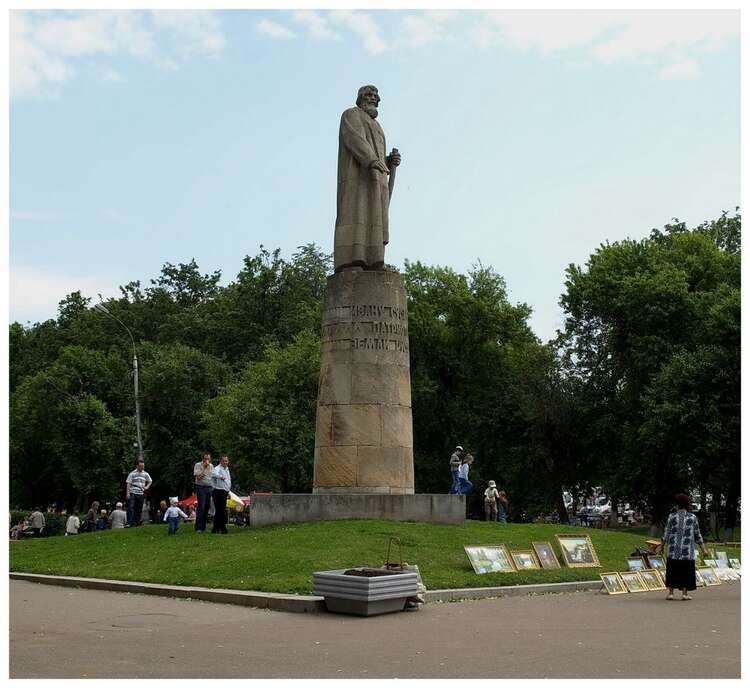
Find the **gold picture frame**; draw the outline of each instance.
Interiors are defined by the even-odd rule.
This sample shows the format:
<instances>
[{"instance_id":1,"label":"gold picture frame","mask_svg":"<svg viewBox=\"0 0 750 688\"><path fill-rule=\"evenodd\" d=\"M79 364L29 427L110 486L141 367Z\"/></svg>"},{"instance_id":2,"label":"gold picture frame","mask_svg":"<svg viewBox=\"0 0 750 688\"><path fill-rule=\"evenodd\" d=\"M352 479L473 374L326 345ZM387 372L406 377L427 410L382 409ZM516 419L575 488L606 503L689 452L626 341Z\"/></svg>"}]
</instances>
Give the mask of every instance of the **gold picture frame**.
<instances>
[{"instance_id":1,"label":"gold picture frame","mask_svg":"<svg viewBox=\"0 0 750 688\"><path fill-rule=\"evenodd\" d=\"M511 550L510 553L517 571L540 569L541 567L533 550Z\"/></svg>"},{"instance_id":2,"label":"gold picture frame","mask_svg":"<svg viewBox=\"0 0 750 688\"><path fill-rule=\"evenodd\" d=\"M658 570L652 569L648 569L639 572L642 579L649 590L664 590L666 587Z\"/></svg>"},{"instance_id":3,"label":"gold picture frame","mask_svg":"<svg viewBox=\"0 0 750 688\"><path fill-rule=\"evenodd\" d=\"M608 595L626 594L629 592L618 572L609 572L605 573L601 573L600 578Z\"/></svg>"},{"instance_id":4,"label":"gold picture frame","mask_svg":"<svg viewBox=\"0 0 750 688\"><path fill-rule=\"evenodd\" d=\"M532 542L532 547L540 564L543 569L560 569L561 566L559 561L550 542Z\"/></svg>"},{"instance_id":5,"label":"gold picture frame","mask_svg":"<svg viewBox=\"0 0 750 688\"><path fill-rule=\"evenodd\" d=\"M562 554L563 560L567 566L572 568L593 567L599 567L601 566L589 535L583 534L557 534L556 538Z\"/></svg>"},{"instance_id":6,"label":"gold picture frame","mask_svg":"<svg viewBox=\"0 0 750 688\"><path fill-rule=\"evenodd\" d=\"M701 587L705 586L705 583L698 569L696 569L696 587Z\"/></svg>"},{"instance_id":7,"label":"gold picture frame","mask_svg":"<svg viewBox=\"0 0 750 688\"><path fill-rule=\"evenodd\" d=\"M662 571L666 570L665 563L663 557L660 555L647 555L647 560L648 564L651 569L656 569Z\"/></svg>"},{"instance_id":8,"label":"gold picture frame","mask_svg":"<svg viewBox=\"0 0 750 688\"><path fill-rule=\"evenodd\" d=\"M647 592L649 589L646 583L641 576L641 573L637 571L621 572L620 575L629 592L634 593L643 592Z\"/></svg>"},{"instance_id":9,"label":"gold picture frame","mask_svg":"<svg viewBox=\"0 0 750 688\"><path fill-rule=\"evenodd\" d=\"M721 584L721 581L717 575L715 569L709 566L707 567L702 567L697 570L700 574L705 586L716 586Z\"/></svg>"},{"instance_id":10,"label":"gold picture frame","mask_svg":"<svg viewBox=\"0 0 750 688\"><path fill-rule=\"evenodd\" d=\"M516 570L512 557L506 545L501 544L499 545L465 545L464 550L476 574L515 572Z\"/></svg>"},{"instance_id":11,"label":"gold picture frame","mask_svg":"<svg viewBox=\"0 0 750 688\"><path fill-rule=\"evenodd\" d=\"M629 571L643 571L646 567L646 563L642 557L638 556L637 557L629 557L626 559Z\"/></svg>"}]
</instances>

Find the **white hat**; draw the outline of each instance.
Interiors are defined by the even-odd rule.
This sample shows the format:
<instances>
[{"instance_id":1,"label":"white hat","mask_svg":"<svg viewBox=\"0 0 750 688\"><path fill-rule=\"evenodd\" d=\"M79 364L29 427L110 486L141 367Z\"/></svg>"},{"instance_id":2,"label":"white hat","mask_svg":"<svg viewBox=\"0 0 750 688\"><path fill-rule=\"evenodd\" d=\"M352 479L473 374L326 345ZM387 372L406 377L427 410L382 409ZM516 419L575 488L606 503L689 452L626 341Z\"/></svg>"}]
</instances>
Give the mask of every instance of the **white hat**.
<instances>
[{"instance_id":1,"label":"white hat","mask_svg":"<svg viewBox=\"0 0 750 688\"><path fill-rule=\"evenodd\" d=\"M176 496L168 498L171 505L175 505L178 503L178 499Z\"/></svg>"},{"instance_id":2,"label":"white hat","mask_svg":"<svg viewBox=\"0 0 750 688\"><path fill-rule=\"evenodd\" d=\"M496 484L494 480L490 480L488 484L490 488L491 487L496 487Z\"/></svg>"},{"instance_id":3,"label":"white hat","mask_svg":"<svg viewBox=\"0 0 750 688\"><path fill-rule=\"evenodd\" d=\"M122 502L117 502L116 504L116 508L121 508L122 506Z\"/></svg>"},{"instance_id":4,"label":"white hat","mask_svg":"<svg viewBox=\"0 0 750 688\"><path fill-rule=\"evenodd\" d=\"M461 451L464 451L463 447L459 445L458 445L454 448Z\"/></svg>"}]
</instances>

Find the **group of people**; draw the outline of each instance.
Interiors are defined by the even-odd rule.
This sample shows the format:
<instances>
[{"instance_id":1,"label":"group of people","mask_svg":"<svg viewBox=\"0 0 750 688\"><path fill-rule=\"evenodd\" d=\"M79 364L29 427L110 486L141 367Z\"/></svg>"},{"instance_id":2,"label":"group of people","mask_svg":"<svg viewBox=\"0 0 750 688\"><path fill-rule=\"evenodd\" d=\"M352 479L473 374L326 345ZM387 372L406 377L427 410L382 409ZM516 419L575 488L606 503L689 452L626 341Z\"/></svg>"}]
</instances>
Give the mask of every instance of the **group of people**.
<instances>
[{"instance_id":1,"label":"group of people","mask_svg":"<svg viewBox=\"0 0 750 688\"><path fill-rule=\"evenodd\" d=\"M126 527L127 523L127 514L123 508L122 502L117 502L114 509L108 514L106 509L99 509L100 505L98 501L93 501L83 520L80 519L78 510L73 510L66 520L65 536L77 535L81 533L110 529L118 529Z\"/></svg>"},{"instance_id":2,"label":"group of people","mask_svg":"<svg viewBox=\"0 0 750 688\"><path fill-rule=\"evenodd\" d=\"M10 536L11 540L18 540L27 537L37 537L41 536L46 526L46 519L40 508L36 508L30 515L28 519L24 518L20 519L17 524L13 525L10 529Z\"/></svg>"},{"instance_id":3,"label":"group of people","mask_svg":"<svg viewBox=\"0 0 750 688\"><path fill-rule=\"evenodd\" d=\"M462 446L457 445L453 453L450 458L450 467L452 478L452 485L448 494L468 494L473 488L473 484L469 479L469 469L474 461L474 457L470 454L466 455Z\"/></svg>"},{"instance_id":4,"label":"group of people","mask_svg":"<svg viewBox=\"0 0 750 688\"><path fill-rule=\"evenodd\" d=\"M452 484L448 494L468 494L473 488L473 484L469 479L469 470L474 461L474 457L470 454L466 454L464 448L458 444L450 458L450 467L452 479ZM506 493L498 490L494 480L489 480L487 488L484 492L484 507L486 520L502 522L507 522L508 510L508 499Z\"/></svg>"}]
</instances>

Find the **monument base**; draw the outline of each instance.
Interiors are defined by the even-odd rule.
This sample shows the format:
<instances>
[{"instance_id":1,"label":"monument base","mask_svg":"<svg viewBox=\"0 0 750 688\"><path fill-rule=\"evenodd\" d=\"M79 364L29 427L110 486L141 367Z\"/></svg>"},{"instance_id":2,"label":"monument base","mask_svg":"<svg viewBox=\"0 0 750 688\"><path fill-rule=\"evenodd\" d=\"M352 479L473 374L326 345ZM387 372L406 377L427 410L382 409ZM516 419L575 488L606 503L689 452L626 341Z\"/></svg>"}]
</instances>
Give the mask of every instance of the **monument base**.
<instances>
[{"instance_id":1,"label":"monument base","mask_svg":"<svg viewBox=\"0 0 750 688\"><path fill-rule=\"evenodd\" d=\"M425 522L448 525L463 525L466 511L465 495L431 494L275 494L256 496L249 517L249 525L255 527L285 523L352 519L374 519Z\"/></svg>"}]
</instances>

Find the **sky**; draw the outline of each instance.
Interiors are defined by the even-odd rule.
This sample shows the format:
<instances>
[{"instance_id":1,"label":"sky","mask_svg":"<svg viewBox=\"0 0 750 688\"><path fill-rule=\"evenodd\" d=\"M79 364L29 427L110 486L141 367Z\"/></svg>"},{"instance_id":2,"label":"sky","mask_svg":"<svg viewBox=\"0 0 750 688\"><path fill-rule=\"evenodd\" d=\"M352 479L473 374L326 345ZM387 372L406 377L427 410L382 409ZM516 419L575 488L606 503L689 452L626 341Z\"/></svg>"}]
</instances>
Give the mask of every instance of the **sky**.
<instances>
[{"instance_id":1,"label":"sky","mask_svg":"<svg viewBox=\"0 0 750 688\"><path fill-rule=\"evenodd\" d=\"M740 205L740 18L737 10L261 11L22 11L10 15L10 319L27 324L56 317L58 302L70 293L117 295L119 285L156 278L163 264L196 260L203 273L220 269L227 284L262 244L290 256L298 246L312 242L332 252L336 207L336 164L340 113L353 105L359 85L373 83L380 89L380 115L388 149L396 146L402 155L391 206L387 262L401 267L405 259L467 271L477 262L492 266L506 279L510 301L532 306L531 327L543 341L553 337L565 318L558 305L569 263L582 265L601 243L643 237L677 217L692 226Z\"/></svg>"}]
</instances>

